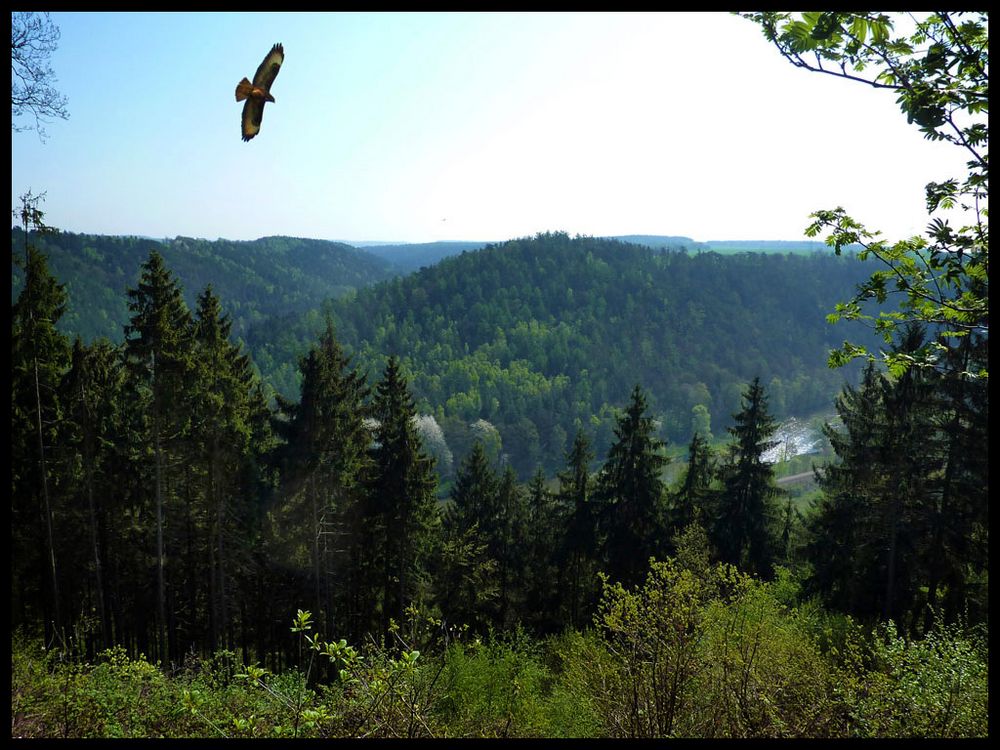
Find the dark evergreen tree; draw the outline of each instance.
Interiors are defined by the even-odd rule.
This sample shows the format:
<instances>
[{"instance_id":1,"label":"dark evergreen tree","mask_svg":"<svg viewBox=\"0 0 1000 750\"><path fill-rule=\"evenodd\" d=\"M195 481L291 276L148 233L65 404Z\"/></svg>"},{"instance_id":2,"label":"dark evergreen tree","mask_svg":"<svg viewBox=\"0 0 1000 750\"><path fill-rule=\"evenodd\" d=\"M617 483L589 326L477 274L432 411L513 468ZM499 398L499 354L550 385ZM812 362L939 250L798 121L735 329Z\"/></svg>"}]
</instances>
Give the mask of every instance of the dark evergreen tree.
<instances>
[{"instance_id":1,"label":"dark evergreen tree","mask_svg":"<svg viewBox=\"0 0 1000 750\"><path fill-rule=\"evenodd\" d=\"M485 630L498 608L497 601L499 597L498 563L490 548L489 527L499 488L499 481L491 465L482 442L476 439L469 453L460 464L444 514L445 535L439 550L435 583L439 605L446 621L458 625L468 625L478 630Z\"/></svg>"},{"instance_id":2,"label":"dark evergreen tree","mask_svg":"<svg viewBox=\"0 0 1000 750\"><path fill-rule=\"evenodd\" d=\"M809 538L805 553L813 568L808 585L814 590L822 593L831 605L848 612L861 612L863 603L876 601L878 597L872 589L872 576L863 572L875 570L880 552L878 542L866 537L863 533L878 502L880 475L878 457L885 430L881 380L873 363L868 363L858 388L847 385L834 404L841 424L835 426L828 422L822 430L838 459L816 472L817 481L823 492L809 520Z\"/></svg>"},{"instance_id":3,"label":"dark evergreen tree","mask_svg":"<svg viewBox=\"0 0 1000 750\"><path fill-rule=\"evenodd\" d=\"M696 432L692 437L688 450L688 466L680 485L674 494L670 518L670 526L674 534L679 533L695 520L703 521L717 501L711 487L716 471L711 450L706 439Z\"/></svg>"},{"instance_id":4,"label":"dark evergreen tree","mask_svg":"<svg viewBox=\"0 0 1000 750\"><path fill-rule=\"evenodd\" d=\"M463 460L456 474L446 514L446 519L449 527L462 532L469 530L474 524L482 527L488 523L490 513L497 491L498 480L487 455L482 441L478 440L473 443L471 451Z\"/></svg>"},{"instance_id":5,"label":"dark evergreen tree","mask_svg":"<svg viewBox=\"0 0 1000 750\"><path fill-rule=\"evenodd\" d=\"M412 603L423 604L429 596L427 574L429 557L440 523L436 496L437 482L433 459L426 454L415 424L416 412L407 381L396 358L390 356L381 381L377 384L373 404L373 415L377 423L372 451L372 475L369 485L370 520L376 533L374 537L375 555L381 566L381 634L387 637L391 622L402 624L407 606Z\"/></svg>"},{"instance_id":6,"label":"dark evergreen tree","mask_svg":"<svg viewBox=\"0 0 1000 750\"><path fill-rule=\"evenodd\" d=\"M936 393L937 376L926 368L911 367L894 377L879 374L870 365L858 391L848 388L836 403L844 428L826 431L839 460L826 468L819 477L824 496L810 523L811 539L807 549L815 570L811 583L832 604L859 616L890 618L917 628L925 601L937 607L937 588L967 546L959 537L974 538L977 523L961 512L966 500L976 496L956 482L967 459L959 459L944 424L956 426L952 412L941 406L941 393ZM903 328L893 354L911 354L924 345L924 330L912 322ZM950 506L947 520L943 509Z\"/></svg>"},{"instance_id":7,"label":"dark evergreen tree","mask_svg":"<svg viewBox=\"0 0 1000 750\"><path fill-rule=\"evenodd\" d=\"M565 584L563 567L560 563L560 547L563 541L566 518L561 504L547 487L544 473L539 466L526 489L526 516L524 522L523 538L515 541L515 554L521 565L520 575L523 586L522 621L540 633L556 632L563 624L560 618L560 600Z\"/></svg>"},{"instance_id":8,"label":"dark evergreen tree","mask_svg":"<svg viewBox=\"0 0 1000 750\"><path fill-rule=\"evenodd\" d=\"M192 401L193 421L191 432L192 463L198 470L204 487L200 504L205 526L208 578L208 612L209 630L206 644L210 653L219 648L232 648L234 642L232 578L240 553L246 554L246 539L250 532L252 513L250 504L257 494L254 472L256 456L268 448L268 436L255 427L266 423L261 417L266 413L259 382L248 357L231 339L231 318L222 312L220 301L209 284L199 297L194 332L196 375ZM230 541L235 548L230 555Z\"/></svg>"},{"instance_id":9,"label":"dark evergreen tree","mask_svg":"<svg viewBox=\"0 0 1000 750\"><path fill-rule=\"evenodd\" d=\"M619 418L614 432L617 439L612 445L598 480L598 494L601 504L601 521L606 535L605 548L606 571L611 579L629 585L640 582L646 574L650 557L662 556L666 549L666 525L663 482L660 476L669 459L662 453L666 444L655 436L652 418L646 415L646 398L637 384L633 389L629 405Z\"/></svg>"},{"instance_id":10,"label":"dark evergreen tree","mask_svg":"<svg viewBox=\"0 0 1000 750\"><path fill-rule=\"evenodd\" d=\"M71 366L62 383L63 400L66 406L63 426L66 458L71 467L72 485L67 490L71 505L85 511L80 520L88 530L89 554L84 569L93 577L79 589L94 592L90 609L96 612L100 625L99 640L90 651L94 652L114 645L113 604L114 576L108 576L106 562L113 552L116 558L120 550L111 545L111 535L117 516L123 515L122 496L118 474L124 470L118 443L123 432L122 413L124 374L120 352L104 338L87 347L76 338L73 346Z\"/></svg>"},{"instance_id":11,"label":"dark evergreen tree","mask_svg":"<svg viewBox=\"0 0 1000 750\"><path fill-rule=\"evenodd\" d=\"M767 396L759 378L755 378L744 393L742 409L733 416L736 424L728 429L734 440L729 449L727 460L722 469L723 488L720 494L714 527L714 541L723 560L760 576L769 576L777 553L776 527L778 516L775 501L779 491L774 482L773 467L764 460L764 453L778 444L770 439L778 426L768 411Z\"/></svg>"},{"instance_id":12,"label":"dark evergreen tree","mask_svg":"<svg viewBox=\"0 0 1000 750\"><path fill-rule=\"evenodd\" d=\"M175 609L168 610L168 557L181 554L179 549L168 552L168 523L181 536L180 518L168 519L168 514L183 490L178 480L184 469L183 442L187 437L190 415L188 398L193 367L192 352L192 319L176 278L165 265L162 257L154 249L142 267L137 287L128 291L131 319L125 330L126 359L129 375L129 401L142 443L137 446L137 460L151 471L153 487L152 504L155 522L157 658L165 666L178 651Z\"/></svg>"},{"instance_id":13,"label":"dark evergreen tree","mask_svg":"<svg viewBox=\"0 0 1000 750\"><path fill-rule=\"evenodd\" d=\"M881 617L899 622L911 605L919 585L919 573L916 559L919 529L930 506L926 457L921 445L929 436L926 407L931 385L922 369L914 367L906 370L900 377L882 379L886 431L881 442L879 463L883 470L884 486L875 528L882 530L885 547L881 570L883 587ZM924 327L915 323L908 323L902 331L895 353L912 354L924 345Z\"/></svg>"},{"instance_id":14,"label":"dark evergreen tree","mask_svg":"<svg viewBox=\"0 0 1000 750\"><path fill-rule=\"evenodd\" d=\"M69 363L69 341L56 327L65 310L67 299L64 287L49 273L47 260L29 240L29 229L39 232L51 231L44 223L44 214L38 207L39 196L22 195L20 216L24 229L24 262L25 284L12 308L11 330L12 336L11 382L12 390L12 528L19 531L12 536L13 581L16 593L15 620L44 623L47 643L54 635L63 636L64 620L59 582L60 578L56 540L57 509L48 455L55 440L61 413L58 395L59 382ZM41 612L34 608L40 602Z\"/></svg>"},{"instance_id":15,"label":"dark evergreen tree","mask_svg":"<svg viewBox=\"0 0 1000 750\"><path fill-rule=\"evenodd\" d=\"M566 468L558 474L559 486L557 498L560 508L559 515L566 519L564 532L558 547L561 573L560 579L564 602L563 607L565 621L577 628L589 621L599 588L596 566L600 551L598 524L599 520L598 503L592 492L594 483L590 471L590 465L595 456L586 433L578 429L572 446L566 455Z\"/></svg>"},{"instance_id":16,"label":"dark evergreen tree","mask_svg":"<svg viewBox=\"0 0 1000 750\"><path fill-rule=\"evenodd\" d=\"M280 506L274 520L286 528L277 531L285 537L286 551L294 559L308 558L312 591L310 595L318 625L326 632L344 632L361 637L374 609L376 565L373 556L371 519L366 518L364 478L368 470L372 427L366 423L368 388L362 375L353 369L334 333L332 322L328 318L325 332L298 364L303 379L299 404L278 397L279 414L273 425L285 442L277 452L282 474Z\"/></svg>"},{"instance_id":17,"label":"dark evergreen tree","mask_svg":"<svg viewBox=\"0 0 1000 750\"><path fill-rule=\"evenodd\" d=\"M936 465L929 478L929 496L932 504L928 514L922 556L928 590L926 628L935 609L943 609L945 618L951 621L967 613L975 620L985 618L987 605L988 555L988 470L989 466L988 391L987 379L976 376L977 372L988 368L988 337L969 336L946 352L948 359L935 396L934 420Z\"/></svg>"},{"instance_id":18,"label":"dark evergreen tree","mask_svg":"<svg viewBox=\"0 0 1000 750\"><path fill-rule=\"evenodd\" d=\"M497 562L498 594L493 620L494 626L500 631L512 627L523 605L527 524L527 508L524 493L518 482L513 467L508 464L499 478L496 491L491 502L485 525L480 527L484 534L490 556Z\"/></svg>"}]
</instances>

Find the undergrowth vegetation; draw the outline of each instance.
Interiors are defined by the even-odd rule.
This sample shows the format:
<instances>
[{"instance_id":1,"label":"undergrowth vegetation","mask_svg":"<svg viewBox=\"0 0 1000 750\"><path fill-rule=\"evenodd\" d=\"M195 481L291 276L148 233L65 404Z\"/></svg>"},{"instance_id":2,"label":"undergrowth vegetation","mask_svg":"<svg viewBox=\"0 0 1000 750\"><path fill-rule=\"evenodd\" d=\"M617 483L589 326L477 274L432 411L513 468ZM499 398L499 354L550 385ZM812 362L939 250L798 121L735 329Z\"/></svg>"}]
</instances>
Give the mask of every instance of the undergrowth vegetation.
<instances>
[{"instance_id":1,"label":"undergrowth vegetation","mask_svg":"<svg viewBox=\"0 0 1000 750\"><path fill-rule=\"evenodd\" d=\"M889 621L870 629L801 597L797 581L785 570L767 584L725 565L682 565L674 559L651 562L645 584L629 588L605 580L603 597L592 627L537 639L519 630L479 637L410 609L407 622L393 627L390 642L349 645L345 640L329 641L314 630L311 613L299 610L290 628L301 641L299 668L275 674L222 650L209 659L190 657L167 674L141 656L130 658L121 646L102 652L94 664L72 659L19 632L12 636L12 737L122 738L141 737L265 738L384 737L974 737L988 734L988 654L985 630L938 623L922 639L910 641Z\"/></svg>"}]
</instances>

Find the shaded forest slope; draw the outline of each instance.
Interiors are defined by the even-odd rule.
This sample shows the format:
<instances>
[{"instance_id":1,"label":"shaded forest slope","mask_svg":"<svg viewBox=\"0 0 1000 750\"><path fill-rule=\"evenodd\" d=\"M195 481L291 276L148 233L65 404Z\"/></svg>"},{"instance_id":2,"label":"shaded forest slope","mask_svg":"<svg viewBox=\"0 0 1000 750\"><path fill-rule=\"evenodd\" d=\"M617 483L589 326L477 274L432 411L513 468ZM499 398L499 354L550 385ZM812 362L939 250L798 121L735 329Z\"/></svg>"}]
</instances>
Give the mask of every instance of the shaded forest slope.
<instances>
[{"instance_id":1,"label":"shaded forest slope","mask_svg":"<svg viewBox=\"0 0 1000 750\"><path fill-rule=\"evenodd\" d=\"M253 241L207 240L182 237L160 240L149 238L65 233L33 238L39 250L47 256L52 274L66 286L69 297L68 309L59 326L65 333L81 336L86 342L102 335L116 343L123 339L123 326L128 320L126 289L136 286L140 266L155 248L183 284L186 302L193 309L196 297L210 282L233 320L233 333L241 337L249 326L275 315L306 311L348 291L386 279L398 273L387 261L344 243L280 236L261 238ZM23 232L15 228L12 232L12 251L16 257L23 254ZM12 302L23 284L20 267L12 266Z\"/></svg>"}]
</instances>

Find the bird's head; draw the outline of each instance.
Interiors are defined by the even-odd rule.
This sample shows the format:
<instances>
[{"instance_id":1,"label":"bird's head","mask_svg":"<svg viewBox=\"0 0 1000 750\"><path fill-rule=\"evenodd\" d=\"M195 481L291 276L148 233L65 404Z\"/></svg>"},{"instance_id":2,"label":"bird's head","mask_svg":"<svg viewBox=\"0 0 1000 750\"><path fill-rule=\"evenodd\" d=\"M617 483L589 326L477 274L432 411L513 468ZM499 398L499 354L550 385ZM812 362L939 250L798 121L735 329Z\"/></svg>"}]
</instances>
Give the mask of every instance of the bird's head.
<instances>
[{"instance_id":1,"label":"bird's head","mask_svg":"<svg viewBox=\"0 0 1000 750\"><path fill-rule=\"evenodd\" d=\"M275 102L275 99L269 92L265 94L265 101L268 102Z\"/></svg>"}]
</instances>

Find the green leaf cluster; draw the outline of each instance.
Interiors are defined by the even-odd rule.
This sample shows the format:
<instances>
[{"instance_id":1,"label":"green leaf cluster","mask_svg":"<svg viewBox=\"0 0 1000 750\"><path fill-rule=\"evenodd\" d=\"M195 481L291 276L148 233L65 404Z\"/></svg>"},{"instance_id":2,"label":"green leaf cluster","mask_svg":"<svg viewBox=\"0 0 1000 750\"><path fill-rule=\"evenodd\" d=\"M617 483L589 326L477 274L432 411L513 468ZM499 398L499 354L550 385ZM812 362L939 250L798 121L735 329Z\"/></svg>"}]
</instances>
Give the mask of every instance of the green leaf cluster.
<instances>
[{"instance_id":1,"label":"green leaf cluster","mask_svg":"<svg viewBox=\"0 0 1000 750\"><path fill-rule=\"evenodd\" d=\"M906 359L884 352L880 355L890 369L897 373L912 365L942 367L947 350L960 345L962 336L988 337L988 16L986 12L863 13L830 11L806 13L762 12L740 14L760 26L766 38L795 66L893 92L908 123L916 125L927 140L949 142L968 155L966 176L927 183L925 190L929 223L924 236L888 241L839 208L815 211L806 232L811 238L827 231L826 242L839 254L844 246L861 246L860 259L874 258L883 266L861 285L852 301L838 307L831 320L866 320L887 344L906 320L932 326L941 340ZM845 343L830 359L830 366L840 366L856 357L877 358L863 345ZM890 294L901 297L899 308L873 314L861 308L860 302L871 299L884 306ZM958 210L961 225L955 229L940 212ZM975 371L956 371L954 377L987 377L988 367ZM864 173L871 179L878 171L866 167Z\"/></svg>"}]
</instances>

